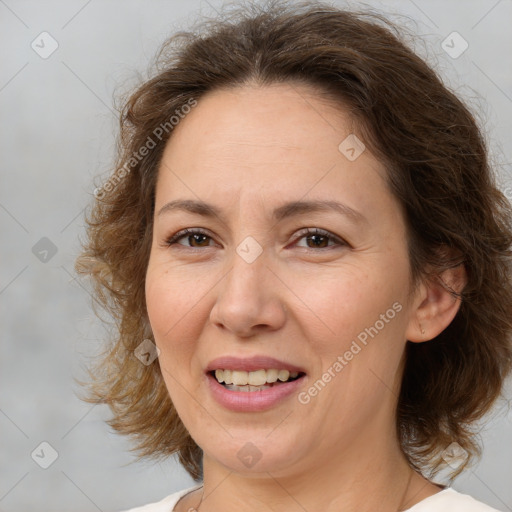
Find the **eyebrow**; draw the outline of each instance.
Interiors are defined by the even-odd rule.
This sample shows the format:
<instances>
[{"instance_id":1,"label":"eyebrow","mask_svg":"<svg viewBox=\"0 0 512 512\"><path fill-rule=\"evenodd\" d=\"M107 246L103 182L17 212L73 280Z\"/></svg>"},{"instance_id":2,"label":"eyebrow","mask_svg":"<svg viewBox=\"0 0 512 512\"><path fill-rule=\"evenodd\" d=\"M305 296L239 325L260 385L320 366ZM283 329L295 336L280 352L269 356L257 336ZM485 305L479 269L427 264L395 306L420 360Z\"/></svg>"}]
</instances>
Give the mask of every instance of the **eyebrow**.
<instances>
[{"instance_id":1,"label":"eyebrow","mask_svg":"<svg viewBox=\"0 0 512 512\"><path fill-rule=\"evenodd\" d=\"M278 221L295 216L312 213L333 211L347 217L356 223L368 223L368 220L361 213L342 203L330 200L310 200L308 201L294 201L288 202L276 208L273 212L273 220ZM183 211L209 218L217 217L223 219L223 215L222 210L211 204L201 201L187 199L183 200L178 199L167 203L158 211L158 216L168 212Z\"/></svg>"}]
</instances>

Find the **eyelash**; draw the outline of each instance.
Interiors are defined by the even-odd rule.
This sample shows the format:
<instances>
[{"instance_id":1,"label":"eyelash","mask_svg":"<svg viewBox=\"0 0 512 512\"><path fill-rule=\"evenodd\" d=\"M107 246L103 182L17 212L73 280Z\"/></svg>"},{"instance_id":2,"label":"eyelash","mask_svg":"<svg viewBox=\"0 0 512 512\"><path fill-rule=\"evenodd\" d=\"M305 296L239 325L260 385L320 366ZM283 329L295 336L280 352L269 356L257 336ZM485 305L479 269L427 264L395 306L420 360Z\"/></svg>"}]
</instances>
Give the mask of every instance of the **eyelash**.
<instances>
[{"instance_id":1,"label":"eyelash","mask_svg":"<svg viewBox=\"0 0 512 512\"><path fill-rule=\"evenodd\" d=\"M328 241L334 241L339 246L350 246L347 242L327 231L319 228L305 228L299 232L296 241L300 240L308 235L319 235L328 239ZM184 237L199 234L204 235L211 239L213 238L204 230L200 228L194 229L185 229L180 231L173 235L165 241L165 245L168 246L176 245L179 240ZM200 250L203 248L197 247L192 247L182 246L187 249ZM317 250L313 248L305 247L305 249L317 252ZM325 247L323 248L319 248L319 250L326 250L330 247Z\"/></svg>"}]
</instances>

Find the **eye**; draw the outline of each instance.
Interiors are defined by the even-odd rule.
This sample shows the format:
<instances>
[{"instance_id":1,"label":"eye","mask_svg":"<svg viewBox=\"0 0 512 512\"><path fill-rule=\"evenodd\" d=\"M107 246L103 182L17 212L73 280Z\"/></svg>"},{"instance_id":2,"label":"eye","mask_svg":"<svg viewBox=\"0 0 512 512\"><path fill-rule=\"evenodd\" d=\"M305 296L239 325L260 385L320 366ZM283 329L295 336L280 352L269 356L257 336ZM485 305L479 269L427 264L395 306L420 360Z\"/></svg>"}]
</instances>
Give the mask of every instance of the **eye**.
<instances>
[{"instance_id":1,"label":"eye","mask_svg":"<svg viewBox=\"0 0 512 512\"><path fill-rule=\"evenodd\" d=\"M207 233L207 232L201 229L184 229L173 235L166 240L166 245L171 246L177 244L179 240L186 237L186 240L193 244L185 247L198 248L204 247L208 247L210 245L202 245L206 239L212 239ZM196 243L200 245L192 245ZM183 243L178 245L184 245Z\"/></svg>"},{"instance_id":2,"label":"eye","mask_svg":"<svg viewBox=\"0 0 512 512\"><path fill-rule=\"evenodd\" d=\"M184 229L173 235L165 241L167 246L177 245L183 245L192 248L201 248L210 247L209 241L213 239L204 229ZM329 245L348 246L349 244L335 235L329 232L319 228L305 228L299 232L298 237L296 241L306 239L306 243L311 240L314 245L305 247L311 249L324 249L328 247L330 242L335 242ZM182 239L186 239L189 245L178 243Z\"/></svg>"},{"instance_id":3,"label":"eye","mask_svg":"<svg viewBox=\"0 0 512 512\"><path fill-rule=\"evenodd\" d=\"M307 228L300 231L299 234L298 240L306 239L306 244L312 240L313 246L306 245L306 248L311 249L323 249L327 248L330 242L336 242L330 245L348 246L349 244L337 236L329 232L319 228Z\"/></svg>"}]
</instances>

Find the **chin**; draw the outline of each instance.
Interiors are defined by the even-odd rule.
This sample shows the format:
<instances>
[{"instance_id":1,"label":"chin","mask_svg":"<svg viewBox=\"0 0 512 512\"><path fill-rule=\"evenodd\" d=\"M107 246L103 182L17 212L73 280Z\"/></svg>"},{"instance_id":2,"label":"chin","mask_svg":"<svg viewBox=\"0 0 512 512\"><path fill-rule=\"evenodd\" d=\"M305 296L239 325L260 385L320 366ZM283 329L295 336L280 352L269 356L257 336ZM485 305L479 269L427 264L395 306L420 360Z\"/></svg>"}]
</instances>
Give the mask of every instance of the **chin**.
<instances>
[{"instance_id":1,"label":"chin","mask_svg":"<svg viewBox=\"0 0 512 512\"><path fill-rule=\"evenodd\" d=\"M263 473L276 473L286 470L292 464L296 463L305 449L304 439L298 440L287 431L276 432L280 427L272 427L256 431L249 429L242 432L240 428L236 433L230 431L231 436L227 441L225 431L217 440L209 435L204 444L199 444L210 459L217 461L229 470L248 476ZM301 446L300 452L296 446Z\"/></svg>"}]
</instances>

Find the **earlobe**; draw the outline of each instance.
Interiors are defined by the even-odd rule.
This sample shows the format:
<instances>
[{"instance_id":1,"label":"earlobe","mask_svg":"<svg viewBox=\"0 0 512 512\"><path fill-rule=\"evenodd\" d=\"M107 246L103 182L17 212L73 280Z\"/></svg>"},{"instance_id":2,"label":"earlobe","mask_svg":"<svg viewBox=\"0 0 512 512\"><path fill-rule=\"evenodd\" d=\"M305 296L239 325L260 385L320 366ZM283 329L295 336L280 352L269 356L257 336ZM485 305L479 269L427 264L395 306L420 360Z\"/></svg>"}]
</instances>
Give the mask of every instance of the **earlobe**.
<instances>
[{"instance_id":1,"label":"earlobe","mask_svg":"<svg viewBox=\"0 0 512 512\"><path fill-rule=\"evenodd\" d=\"M460 264L456 267L448 269L421 285L418 290L415 308L411 313L411 317L406 332L406 340L419 343L431 340L440 334L452 321L460 308L461 302L460 295L467 282L467 275L464 265Z\"/></svg>"}]
</instances>

